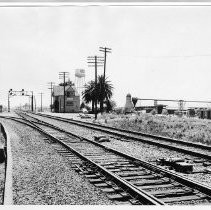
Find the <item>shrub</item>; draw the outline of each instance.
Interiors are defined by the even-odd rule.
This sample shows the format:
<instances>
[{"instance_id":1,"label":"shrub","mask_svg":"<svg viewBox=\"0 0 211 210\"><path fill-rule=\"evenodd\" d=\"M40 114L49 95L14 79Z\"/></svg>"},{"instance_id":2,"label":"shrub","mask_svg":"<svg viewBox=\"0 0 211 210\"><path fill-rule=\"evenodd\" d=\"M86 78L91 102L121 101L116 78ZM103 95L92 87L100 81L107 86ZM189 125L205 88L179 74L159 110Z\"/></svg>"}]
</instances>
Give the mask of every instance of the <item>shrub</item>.
<instances>
[{"instance_id":1,"label":"shrub","mask_svg":"<svg viewBox=\"0 0 211 210\"><path fill-rule=\"evenodd\" d=\"M154 115L158 113L157 112L154 108L150 113L150 114Z\"/></svg>"},{"instance_id":2,"label":"shrub","mask_svg":"<svg viewBox=\"0 0 211 210\"><path fill-rule=\"evenodd\" d=\"M163 109L162 111L162 115L168 115L168 113L167 109Z\"/></svg>"}]
</instances>

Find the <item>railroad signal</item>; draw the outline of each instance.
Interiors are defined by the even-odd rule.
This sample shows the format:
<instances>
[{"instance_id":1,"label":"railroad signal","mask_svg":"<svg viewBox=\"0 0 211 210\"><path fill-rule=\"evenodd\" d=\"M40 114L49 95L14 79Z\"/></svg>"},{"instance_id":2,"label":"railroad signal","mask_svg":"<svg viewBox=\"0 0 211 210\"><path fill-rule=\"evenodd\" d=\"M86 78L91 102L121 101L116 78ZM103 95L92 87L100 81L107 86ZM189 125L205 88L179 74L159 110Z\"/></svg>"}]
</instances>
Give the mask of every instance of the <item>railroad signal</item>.
<instances>
[{"instance_id":1,"label":"railroad signal","mask_svg":"<svg viewBox=\"0 0 211 210\"><path fill-rule=\"evenodd\" d=\"M9 95L12 95L12 89L9 90Z\"/></svg>"},{"instance_id":2,"label":"railroad signal","mask_svg":"<svg viewBox=\"0 0 211 210\"><path fill-rule=\"evenodd\" d=\"M13 89L9 89L8 94L8 112L10 112L10 100L11 96L30 96L27 91L25 92L23 88L21 91L13 91ZM32 97L32 112L33 110L33 91L29 91L32 93L31 99Z\"/></svg>"}]
</instances>

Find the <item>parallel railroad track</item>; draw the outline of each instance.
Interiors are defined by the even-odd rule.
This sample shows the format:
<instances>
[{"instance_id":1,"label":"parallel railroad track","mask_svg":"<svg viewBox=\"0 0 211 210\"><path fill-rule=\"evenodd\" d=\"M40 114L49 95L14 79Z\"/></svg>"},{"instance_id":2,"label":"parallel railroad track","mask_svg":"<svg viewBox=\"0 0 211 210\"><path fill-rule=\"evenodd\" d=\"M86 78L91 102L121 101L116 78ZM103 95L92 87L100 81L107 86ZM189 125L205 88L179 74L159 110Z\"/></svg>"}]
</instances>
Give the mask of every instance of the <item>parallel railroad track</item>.
<instances>
[{"instance_id":1,"label":"parallel railroad track","mask_svg":"<svg viewBox=\"0 0 211 210\"><path fill-rule=\"evenodd\" d=\"M76 165L79 171L84 174L94 184L106 192L107 192L111 199L118 199L138 204L168 204L172 205L177 204L186 204L207 203L211 203L211 188L205 185L195 182L175 173L166 170L162 168L120 152L83 137L65 131L57 127L47 123L35 122L34 120L34 125L36 124L37 129L55 142L59 142L68 150L62 152L66 155L71 157L73 153L82 160L82 163ZM71 151L71 155L68 151Z\"/></svg>"},{"instance_id":2,"label":"parallel railroad track","mask_svg":"<svg viewBox=\"0 0 211 210\"><path fill-rule=\"evenodd\" d=\"M65 118L52 116L45 114L32 114L34 115L29 115L33 118L42 121L40 122L45 122L41 119L36 118L39 117L47 118L51 119L58 120L62 122L68 123L94 130L106 133L112 135L117 136L121 138L126 139L137 141L149 144L161 147L191 155L197 157L206 159L207 161L211 161L211 146L200 144L190 142L181 140L175 139L159 136L132 131L122 129L118 129L113 127L92 123L79 121L71 119L67 119Z\"/></svg>"}]
</instances>

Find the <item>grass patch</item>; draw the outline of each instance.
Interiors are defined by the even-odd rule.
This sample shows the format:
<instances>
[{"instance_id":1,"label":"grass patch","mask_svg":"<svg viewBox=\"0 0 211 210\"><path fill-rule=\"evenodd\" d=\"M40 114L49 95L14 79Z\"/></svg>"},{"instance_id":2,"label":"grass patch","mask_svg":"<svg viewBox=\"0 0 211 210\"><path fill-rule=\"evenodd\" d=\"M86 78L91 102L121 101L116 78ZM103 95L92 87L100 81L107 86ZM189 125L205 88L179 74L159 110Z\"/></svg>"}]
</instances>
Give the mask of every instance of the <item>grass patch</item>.
<instances>
[{"instance_id":1,"label":"grass patch","mask_svg":"<svg viewBox=\"0 0 211 210\"><path fill-rule=\"evenodd\" d=\"M101 123L105 123L108 125L120 128L147 133L164 136L193 142L211 145L211 120L202 119L194 118L181 117L165 115L138 114L124 115L109 114L105 114L98 117L98 121Z\"/></svg>"}]
</instances>

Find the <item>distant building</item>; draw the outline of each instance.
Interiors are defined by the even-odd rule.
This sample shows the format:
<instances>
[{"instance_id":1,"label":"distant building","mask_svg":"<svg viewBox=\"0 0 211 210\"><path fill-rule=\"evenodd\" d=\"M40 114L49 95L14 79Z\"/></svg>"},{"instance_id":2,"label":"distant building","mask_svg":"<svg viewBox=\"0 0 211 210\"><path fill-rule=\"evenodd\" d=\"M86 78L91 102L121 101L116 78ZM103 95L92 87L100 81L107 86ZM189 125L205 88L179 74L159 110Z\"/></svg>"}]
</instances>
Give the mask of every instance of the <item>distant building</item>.
<instances>
[{"instance_id":1,"label":"distant building","mask_svg":"<svg viewBox=\"0 0 211 210\"><path fill-rule=\"evenodd\" d=\"M167 105L159 104L152 106L146 106L148 105L144 106L138 106L137 105L136 110L139 111L145 110L147 112L145 113L149 113L153 110L156 110L157 113L160 114L162 113L163 109L165 109Z\"/></svg>"},{"instance_id":2,"label":"distant building","mask_svg":"<svg viewBox=\"0 0 211 210\"><path fill-rule=\"evenodd\" d=\"M199 107L196 109L195 110L196 114L199 118L204 119L211 119L211 108Z\"/></svg>"},{"instance_id":3,"label":"distant building","mask_svg":"<svg viewBox=\"0 0 211 210\"><path fill-rule=\"evenodd\" d=\"M80 98L75 86L70 85L66 85L65 88L65 111L66 113L70 113L79 112L80 108ZM64 86L54 86L53 89L53 96L54 112L60 113L64 112Z\"/></svg>"},{"instance_id":4,"label":"distant building","mask_svg":"<svg viewBox=\"0 0 211 210\"><path fill-rule=\"evenodd\" d=\"M124 112L126 113L130 113L130 112L134 111L134 106L132 102L131 95L132 94L127 94L126 99L126 103L124 108Z\"/></svg>"},{"instance_id":5,"label":"distant building","mask_svg":"<svg viewBox=\"0 0 211 210\"><path fill-rule=\"evenodd\" d=\"M166 109L168 113L168 114L173 115L177 112L178 112L178 107L173 107L167 106Z\"/></svg>"}]
</instances>

